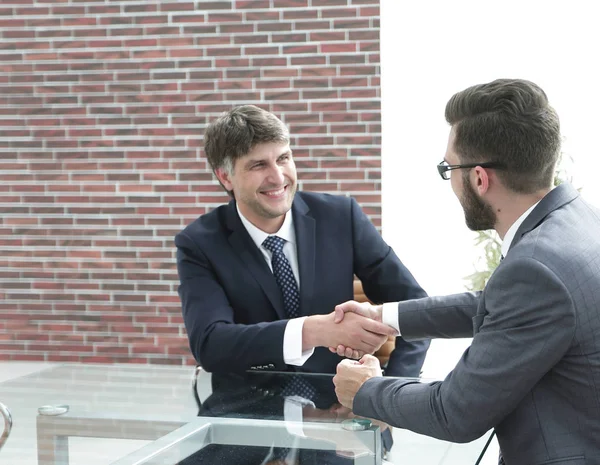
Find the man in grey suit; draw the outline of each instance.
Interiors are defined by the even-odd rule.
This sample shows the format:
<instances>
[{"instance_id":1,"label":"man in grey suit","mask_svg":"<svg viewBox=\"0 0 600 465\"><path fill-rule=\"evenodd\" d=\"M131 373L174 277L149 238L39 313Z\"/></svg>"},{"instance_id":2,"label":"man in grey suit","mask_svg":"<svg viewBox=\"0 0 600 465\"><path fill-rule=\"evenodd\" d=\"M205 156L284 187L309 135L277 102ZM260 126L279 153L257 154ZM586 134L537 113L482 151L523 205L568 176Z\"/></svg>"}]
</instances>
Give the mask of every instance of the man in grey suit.
<instances>
[{"instance_id":1,"label":"man in grey suit","mask_svg":"<svg viewBox=\"0 0 600 465\"><path fill-rule=\"evenodd\" d=\"M472 343L444 382L423 383L413 380L382 378L372 357L339 363L334 381L339 401L359 415L380 419L388 424L452 442L470 442L494 427L501 450L501 464L600 464L600 211L586 203L572 186L565 183L553 189L553 176L560 149L559 119L541 88L524 80L497 80L490 83L474 86L454 95L446 106L446 118L451 126L447 152L438 169L443 179L450 179L453 190L462 205L468 227L474 230L495 229L503 240L502 251L504 257L482 292L426 298L377 306L347 302L336 309L338 322L346 312L360 313L394 326L405 339L473 337Z\"/></svg>"}]
</instances>

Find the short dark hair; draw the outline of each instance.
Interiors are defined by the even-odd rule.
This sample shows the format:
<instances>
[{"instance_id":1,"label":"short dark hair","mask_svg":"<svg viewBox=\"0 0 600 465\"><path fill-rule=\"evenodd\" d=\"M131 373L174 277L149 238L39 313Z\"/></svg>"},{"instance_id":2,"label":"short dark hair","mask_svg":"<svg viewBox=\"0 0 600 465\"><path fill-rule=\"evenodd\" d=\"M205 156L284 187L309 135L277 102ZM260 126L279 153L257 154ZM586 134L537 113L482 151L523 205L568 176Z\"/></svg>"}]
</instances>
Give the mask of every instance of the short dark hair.
<instances>
[{"instance_id":1,"label":"short dark hair","mask_svg":"<svg viewBox=\"0 0 600 465\"><path fill-rule=\"evenodd\" d=\"M221 115L206 128L204 136L204 151L213 170L224 168L227 172L232 172L235 161L250 152L254 146L261 143L276 142L282 142L289 143L289 131L282 121L273 114L253 105L243 105L235 108Z\"/></svg>"},{"instance_id":2,"label":"short dark hair","mask_svg":"<svg viewBox=\"0 0 600 465\"><path fill-rule=\"evenodd\" d=\"M455 130L454 148L460 157L460 163L472 163L490 161L500 163L506 168L497 170L498 177L507 188L520 193L529 193L552 186L556 164L560 154L561 141L559 117L555 111L549 104L545 92L538 86L530 81L517 79L499 79L488 83L473 86L455 94L448 102L445 111L446 120Z\"/></svg>"}]
</instances>

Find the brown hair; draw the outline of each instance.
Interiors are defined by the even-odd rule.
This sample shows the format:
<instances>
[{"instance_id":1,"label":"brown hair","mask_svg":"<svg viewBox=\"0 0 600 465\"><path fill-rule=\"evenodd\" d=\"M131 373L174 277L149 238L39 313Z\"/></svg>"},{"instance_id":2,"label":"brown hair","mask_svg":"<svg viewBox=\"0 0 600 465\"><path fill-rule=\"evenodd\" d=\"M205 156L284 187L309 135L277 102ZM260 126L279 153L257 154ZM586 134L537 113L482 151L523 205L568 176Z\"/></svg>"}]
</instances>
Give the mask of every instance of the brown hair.
<instances>
[{"instance_id":1,"label":"brown hair","mask_svg":"<svg viewBox=\"0 0 600 465\"><path fill-rule=\"evenodd\" d=\"M273 114L253 105L244 105L236 107L220 116L206 128L204 136L204 151L213 170L224 168L228 173L232 172L236 160L249 153L253 147L260 143L277 142L289 143L289 131L282 121Z\"/></svg>"},{"instance_id":2,"label":"brown hair","mask_svg":"<svg viewBox=\"0 0 600 465\"><path fill-rule=\"evenodd\" d=\"M445 113L446 120L454 128L455 134L454 148L459 155L461 163L494 162L502 165L506 169L498 169L497 174L502 183L511 190L521 193L531 193L537 190L550 187L553 183L555 166L559 156L561 143L559 118L556 112L549 104L545 92L538 86L530 81L514 79L500 79L492 82L473 86L455 94L447 103Z\"/></svg>"}]
</instances>

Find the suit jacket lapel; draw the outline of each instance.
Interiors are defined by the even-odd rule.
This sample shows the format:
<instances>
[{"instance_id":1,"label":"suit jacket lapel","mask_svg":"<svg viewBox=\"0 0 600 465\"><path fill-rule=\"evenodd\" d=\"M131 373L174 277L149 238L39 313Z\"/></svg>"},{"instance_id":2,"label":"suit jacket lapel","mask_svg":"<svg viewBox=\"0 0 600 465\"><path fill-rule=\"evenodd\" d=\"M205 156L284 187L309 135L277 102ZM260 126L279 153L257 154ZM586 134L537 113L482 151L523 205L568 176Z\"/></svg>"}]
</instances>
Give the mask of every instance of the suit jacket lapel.
<instances>
[{"instance_id":1,"label":"suit jacket lapel","mask_svg":"<svg viewBox=\"0 0 600 465\"><path fill-rule=\"evenodd\" d=\"M309 215L309 208L299 194L296 195L292 208L293 219L296 236L300 284L300 315L309 315L311 312L311 301L313 294L315 276L316 244L315 231L316 227L314 218Z\"/></svg>"},{"instance_id":2,"label":"suit jacket lapel","mask_svg":"<svg viewBox=\"0 0 600 465\"><path fill-rule=\"evenodd\" d=\"M238 215L235 202L232 200L229 204L227 210L227 226L232 232L229 237L229 242L236 253L244 263L250 273L256 280L262 288L275 310L279 318L284 319L288 318L285 312L282 294L273 274L269 268L261 252L251 238L242 223Z\"/></svg>"},{"instance_id":3,"label":"suit jacket lapel","mask_svg":"<svg viewBox=\"0 0 600 465\"><path fill-rule=\"evenodd\" d=\"M509 250L513 248L525 234L537 227L550 213L570 202L579 196L579 192L568 183L564 183L556 187L545 196L533 210L520 226L510 247Z\"/></svg>"}]
</instances>

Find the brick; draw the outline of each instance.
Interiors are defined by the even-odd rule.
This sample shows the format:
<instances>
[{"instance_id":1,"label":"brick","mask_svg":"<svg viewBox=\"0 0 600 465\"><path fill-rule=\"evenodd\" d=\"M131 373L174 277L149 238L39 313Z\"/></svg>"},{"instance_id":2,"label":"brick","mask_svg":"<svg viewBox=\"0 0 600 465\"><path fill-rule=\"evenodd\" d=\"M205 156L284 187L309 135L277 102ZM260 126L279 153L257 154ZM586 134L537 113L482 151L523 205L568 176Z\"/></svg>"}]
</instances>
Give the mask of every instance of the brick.
<instances>
[{"instance_id":1,"label":"brick","mask_svg":"<svg viewBox=\"0 0 600 465\"><path fill-rule=\"evenodd\" d=\"M368 19L358 18L356 19L339 19L333 20L333 29L367 29L371 27L370 20Z\"/></svg>"},{"instance_id":2,"label":"brick","mask_svg":"<svg viewBox=\"0 0 600 465\"><path fill-rule=\"evenodd\" d=\"M308 39L308 33L299 33L293 32L295 33L283 34L272 34L271 39L272 43L286 43L290 42L297 43L306 42Z\"/></svg>"},{"instance_id":3,"label":"brick","mask_svg":"<svg viewBox=\"0 0 600 465\"><path fill-rule=\"evenodd\" d=\"M360 16L366 16L370 17L379 18L380 14L380 10L379 5L375 5L377 6L361 7L360 10Z\"/></svg>"},{"instance_id":4,"label":"brick","mask_svg":"<svg viewBox=\"0 0 600 465\"><path fill-rule=\"evenodd\" d=\"M361 89L341 90L341 98L361 99L378 98L379 96L378 89L368 88Z\"/></svg>"},{"instance_id":5,"label":"brick","mask_svg":"<svg viewBox=\"0 0 600 465\"><path fill-rule=\"evenodd\" d=\"M321 21L314 21L298 22L294 24L294 29L299 30L311 30L309 31L318 30L327 30L331 29L331 22L328 20L323 20Z\"/></svg>"},{"instance_id":6,"label":"brick","mask_svg":"<svg viewBox=\"0 0 600 465\"><path fill-rule=\"evenodd\" d=\"M164 3L160 4L160 11L164 12L183 11L195 11L195 6L194 2L179 1L174 3ZM212 3L210 2L202 2L205 3ZM226 3L225 1L221 3Z\"/></svg>"},{"instance_id":7,"label":"brick","mask_svg":"<svg viewBox=\"0 0 600 465\"><path fill-rule=\"evenodd\" d=\"M24 30L20 29L18 30L6 30L2 32L3 37L8 39L17 38L34 38L36 34L35 31L29 30ZM18 24L24 22L22 21L4 20L0 20L0 27L16 27L13 25L17 24L16 28L19 27Z\"/></svg>"},{"instance_id":8,"label":"brick","mask_svg":"<svg viewBox=\"0 0 600 465\"><path fill-rule=\"evenodd\" d=\"M249 12L245 13L245 22L259 21L257 22L279 21L281 19L281 15L279 11L263 11L261 12Z\"/></svg>"},{"instance_id":9,"label":"brick","mask_svg":"<svg viewBox=\"0 0 600 465\"><path fill-rule=\"evenodd\" d=\"M379 53L369 53L369 63L379 63L380 61Z\"/></svg>"},{"instance_id":10,"label":"brick","mask_svg":"<svg viewBox=\"0 0 600 465\"><path fill-rule=\"evenodd\" d=\"M237 0L235 4L236 9L268 9L271 7L270 0Z\"/></svg>"},{"instance_id":11,"label":"brick","mask_svg":"<svg viewBox=\"0 0 600 465\"><path fill-rule=\"evenodd\" d=\"M299 76L298 75L299 70L294 68L281 68L271 69L267 68L262 71L262 76L265 78L293 77Z\"/></svg>"},{"instance_id":12,"label":"brick","mask_svg":"<svg viewBox=\"0 0 600 465\"><path fill-rule=\"evenodd\" d=\"M287 66L288 61L287 58L281 57L276 58L252 58L251 62L252 66L263 67L280 67Z\"/></svg>"},{"instance_id":13,"label":"brick","mask_svg":"<svg viewBox=\"0 0 600 465\"><path fill-rule=\"evenodd\" d=\"M309 0L273 0L273 8L297 8L308 7L309 5Z\"/></svg>"},{"instance_id":14,"label":"brick","mask_svg":"<svg viewBox=\"0 0 600 465\"><path fill-rule=\"evenodd\" d=\"M221 24L217 27L219 28L215 27L220 33L225 34L251 33L255 32L255 24ZM187 34L187 27L185 31ZM291 29L291 24L290 27Z\"/></svg>"},{"instance_id":15,"label":"brick","mask_svg":"<svg viewBox=\"0 0 600 465\"><path fill-rule=\"evenodd\" d=\"M321 6L324 7L341 6L345 6L349 4L349 0L311 0L311 4L313 7L317 7Z\"/></svg>"},{"instance_id":16,"label":"brick","mask_svg":"<svg viewBox=\"0 0 600 465\"><path fill-rule=\"evenodd\" d=\"M294 23L290 22L284 22L281 21L277 22L273 22L257 23L257 31L260 32L273 31L277 32L288 31L292 31Z\"/></svg>"},{"instance_id":17,"label":"brick","mask_svg":"<svg viewBox=\"0 0 600 465\"><path fill-rule=\"evenodd\" d=\"M103 15L120 14L121 10L120 5L111 5L105 4L107 5L91 5L86 7L89 13L93 15Z\"/></svg>"},{"instance_id":18,"label":"brick","mask_svg":"<svg viewBox=\"0 0 600 465\"><path fill-rule=\"evenodd\" d=\"M254 68L249 69L226 69L225 71L227 79L248 79L257 78L261 77L261 70ZM195 73L192 73L192 78L194 78L193 75ZM221 76L217 77L221 79ZM200 77L201 80L204 77ZM208 79L212 79L210 76Z\"/></svg>"},{"instance_id":19,"label":"brick","mask_svg":"<svg viewBox=\"0 0 600 465\"><path fill-rule=\"evenodd\" d=\"M220 68L241 67L246 68L250 66L250 60L246 58L242 58L236 59L231 58L229 59L219 59L215 60L215 65ZM281 64L277 64L276 66L281 66ZM257 60L256 58L252 60Z\"/></svg>"},{"instance_id":20,"label":"brick","mask_svg":"<svg viewBox=\"0 0 600 465\"><path fill-rule=\"evenodd\" d=\"M361 42L359 48L360 52L379 52L380 50L380 45L379 41L374 41L370 42ZM379 60L376 61L379 62Z\"/></svg>"},{"instance_id":21,"label":"brick","mask_svg":"<svg viewBox=\"0 0 600 465\"><path fill-rule=\"evenodd\" d=\"M353 53L357 51L356 43L349 42L351 43L343 43L321 44L320 47L320 51L323 53Z\"/></svg>"},{"instance_id":22,"label":"brick","mask_svg":"<svg viewBox=\"0 0 600 465\"><path fill-rule=\"evenodd\" d=\"M158 10L158 5L154 4L142 4L140 5L125 5L124 8L124 12L127 13L151 12L159 11Z\"/></svg>"},{"instance_id":23,"label":"brick","mask_svg":"<svg viewBox=\"0 0 600 465\"><path fill-rule=\"evenodd\" d=\"M282 48L283 54L314 54L318 53L318 45L295 45L293 46L285 46Z\"/></svg>"},{"instance_id":24,"label":"brick","mask_svg":"<svg viewBox=\"0 0 600 465\"><path fill-rule=\"evenodd\" d=\"M195 14L193 15L179 15L173 16L172 21L174 23L203 23L207 20L204 14Z\"/></svg>"},{"instance_id":25,"label":"brick","mask_svg":"<svg viewBox=\"0 0 600 465\"><path fill-rule=\"evenodd\" d=\"M153 24L168 24L168 15L160 16L162 15L153 15L145 16L142 15L133 17L134 24L140 24L144 25ZM147 34L156 34L156 32L149 29L147 29Z\"/></svg>"},{"instance_id":26,"label":"brick","mask_svg":"<svg viewBox=\"0 0 600 465\"><path fill-rule=\"evenodd\" d=\"M379 66L366 65L364 66L340 66L340 76L346 76L375 75L379 75Z\"/></svg>"},{"instance_id":27,"label":"brick","mask_svg":"<svg viewBox=\"0 0 600 465\"><path fill-rule=\"evenodd\" d=\"M321 14L321 18L341 18L356 17L359 13L356 8L333 8L329 9L324 9Z\"/></svg>"},{"instance_id":28,"label":"brick","mask_svg":"<svg viewBox=\"0 0 600 465\"><path fill-rule=\"evenodd\" d=\"M287 89L291 88L291 82L288 80L276 80L271 79L267 80L261 80L256 82L256 89L268 89L283 88ZM253 83L249 82L247 83L250 85Z\"/></svg>"},{"instance_id":29,"label":"brick","mask_svg":"<svg viewBox=\"0 0 600 465\"><path fill-rule=\"evenodd\" d=\"M311 8L310 9L288 10L283 10L283 19L286 20L311 19L317 19L319 16L319 10Z\"/></svg>"},{"instance_id":30,"label":"brick","mask_svg":"<svg viewBox=\"0 0 600 465\"><path fill-rule=\"evenodd\" d=\"M352 148L349 154L353 157L380 157L381 153L381 147L363 147L361 148ZM371 161L360 160L359 165L361 167L372 167L370 166L380 167L381 165L379 160Z\"/></svg>"},{"instance_id":31,"label":"brick","mask_svg":"<svg viewBox=\"0 0 600 465\"><path fill-rule=\"evenodd\" d=\"M302 98L305 99L338 99L340 96L340 94L336 89L328 89L321 90L302 90Z\"/></svg>"},{"instance_id":32,"label":"brick","mask_svg":"<svg viewBox=\"0 0 600 465\"><path fill-rule=\"evenodd\" d=\"M329 60L332 65L357 64L366 64L366 56L361 54L351 54L349 55L336 55L330 56Z\"/></svg>"},{"instance_id":33,"label":"brick","mask_svg":"<svg viewBox=\"0 0 600 465\"><path fill-rule=\"evenodd\" d=\"M233 39L233 43L242 45L243 44L261 44L269 42L269 35L254 34L252 35L236 35Z\"/></svg>"},{"instance_id":34,"label":"brick","mask_svg":"<svg viewBox=\"0 0 600 465\"><path fill-rule=\"evenodd\" d=\"M312 67L308 66L301 69L301 77L314 77L337 76L338 72L335 68L321 67Z\"/></svg>"},{"instance_id":35,"label":"brick","mask_svg":"<svg viewBox=\"0 0 600 465\"><path fill-rule=\"evenodd\" d=\"M240 23L243 21L243 17L242 13L208 13L208 22L215 23Z\"/></svg>"},{"instance_id":36,"label":"brick","mask_svg":"<svg viewBox=\"0 0 600 465\"><path fill-rule=\"evenodd\" d=\"M324 122L332 123L330 122L347 122L345 123L355 122L359 121L359 113L342 112L344 113L323 113L322 118Z\"/></svg>"},{"instance_id":37,"label":"brick","mask_svg":"<svg viewBox=\"0 0 600 465\"><path fill-rule=\"evenodd\" d=\"M318 56L292 56L290 60L291 65L295 66L314 65L325 65L327 62L327 58L322 55Z\"/></svg>"},{"instance_id":38,"label":"brick","mask_svg":"<svg viewBox=\"0 0 600 465\"><path fill-rule=\"evenodd\" d=\"M294 88L329 88L329 78L323 78L321 79L317 78L312 79L297 79L293 81Z\"/></svg>"},{"instance_id":39,"label":"brick","mask_svg":"<svg viewBox=\"0 0 600 465\"><path fill-rule=\"evenodd\" d=\"M264 100L274 100L278 101L287 100L299 100L300 96L300 93L295 91L287 91L283 92L279 91L273 92L264 92Z\"/></svg>"},{"instance_id":40,"label":"brick","mask_svg":"<svg viewBox=\"0 0 600 465\"><path fill-rule=\"evenodd\" d=\"M243 51L244 55L280 55L279 47L275 46L267 46L255 47L247 46L249 47L244 47Z\"/></svg>"},{"instance_id":41,"label":"brick","mask_svg":"<svg viewBox=\"0 0 600 465\"><path fill-rule=\"evenodd\" d=\"M233 8L232 1L207 1L203 0L203 1L198 3L198 6L203 10L229 10Z\"/></svg>"}]
</instances>

